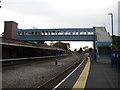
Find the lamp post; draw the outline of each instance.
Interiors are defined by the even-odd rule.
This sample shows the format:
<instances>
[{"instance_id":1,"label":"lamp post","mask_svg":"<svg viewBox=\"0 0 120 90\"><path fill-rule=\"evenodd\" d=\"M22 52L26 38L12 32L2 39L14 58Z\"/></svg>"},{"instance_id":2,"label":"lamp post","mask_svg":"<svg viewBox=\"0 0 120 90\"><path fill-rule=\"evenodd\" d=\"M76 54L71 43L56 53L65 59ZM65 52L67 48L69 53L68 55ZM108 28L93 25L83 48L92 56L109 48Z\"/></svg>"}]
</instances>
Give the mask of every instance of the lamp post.
<instances>
[{"instance_id":1,"label":"lamp post","mask_svg":"<svg viewBox=\"0 0 120 90\"><path fill-rule=\"evenodd\" d=\"M113 14L112 13L108 13L108 15L111 15L111 19L112 31L112 37L113 35Z\"/></svg>"},{"instance_id":2,"label":"lamp post","mask_svg":"<svg viewBox=\"0 0 120 90\"><path fill-rule=\"evenodd\" d=\"M107 14L111 16L111 20L112 32L112 45L111 52L112 50L111 54L112 58L111 56L112 60L112 65L113 63L113 54L112 56L114 49L113 43L114 45L113 38L113 14L111 13L109 13Z\"/></svg>"}]
</instances>

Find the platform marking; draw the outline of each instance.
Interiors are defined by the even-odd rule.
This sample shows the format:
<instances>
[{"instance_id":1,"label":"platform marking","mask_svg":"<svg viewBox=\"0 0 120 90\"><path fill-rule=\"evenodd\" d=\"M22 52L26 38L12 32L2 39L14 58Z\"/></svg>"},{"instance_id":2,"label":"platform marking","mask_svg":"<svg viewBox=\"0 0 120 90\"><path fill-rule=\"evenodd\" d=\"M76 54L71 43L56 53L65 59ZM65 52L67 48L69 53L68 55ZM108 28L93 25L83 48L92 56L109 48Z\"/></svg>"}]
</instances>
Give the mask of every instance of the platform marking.
<instances>
[{"instance_id":1,"label":"platform marking","mask_svg":"<svg viewBox=\"0 0 120 90\"><path fill-rule=\"evenodd\" d=\"M74 73L83 63L85 60L85 59L78 65L80 66L78 66L66 77L58 84L51 90L53 90L57 89L62 83Z\"/></svg>"},{"instance_id":2,"label":"platform marking","mask_svg":"<svg viewBox=\"0 0 120 90\"><path fill-rule=\"evenodd\" d=\"M84 89L86 85L87 80L90 68L90 63L91 65L90 60L90 58L88 56L88 60L86 65L84 69L76 82L73 87L74 90L75 88L79 89L83 88Z\"/></svg>"}]
</instances>

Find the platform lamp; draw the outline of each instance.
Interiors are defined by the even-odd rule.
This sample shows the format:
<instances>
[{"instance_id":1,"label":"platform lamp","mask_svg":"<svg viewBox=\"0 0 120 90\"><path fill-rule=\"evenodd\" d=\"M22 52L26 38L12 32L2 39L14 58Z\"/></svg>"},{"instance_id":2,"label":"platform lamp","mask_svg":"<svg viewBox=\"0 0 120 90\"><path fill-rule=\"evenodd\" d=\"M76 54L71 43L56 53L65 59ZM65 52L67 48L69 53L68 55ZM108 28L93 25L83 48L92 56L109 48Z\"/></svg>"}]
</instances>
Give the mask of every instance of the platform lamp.
<instances>
[{"instance_id":1,"label":"platform lamp","mask_svg":"<svg viewBox=\"0 0 120 90\"><path fill-rule=\"evenodd\" d=\"M107 14L111 16L111 20L112 32L112 51L111 55L112 55L114 50L114 46L113 43L114 45L113 38L113 13L109 13Z\"/></svg>"}]
</instances>

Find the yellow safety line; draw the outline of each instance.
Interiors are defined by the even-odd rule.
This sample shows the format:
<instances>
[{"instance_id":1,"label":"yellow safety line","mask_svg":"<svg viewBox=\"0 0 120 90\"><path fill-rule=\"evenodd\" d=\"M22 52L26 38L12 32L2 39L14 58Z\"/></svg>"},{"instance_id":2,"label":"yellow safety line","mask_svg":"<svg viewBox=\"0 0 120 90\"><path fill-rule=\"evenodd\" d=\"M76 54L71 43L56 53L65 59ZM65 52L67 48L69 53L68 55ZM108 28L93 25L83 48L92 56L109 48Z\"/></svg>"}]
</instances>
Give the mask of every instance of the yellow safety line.
<instances>
[{"instance_id":1,"label":"yellow safety line","mask_svg":"<svg viewBox=\"0 0 120 90\"><path fill-rule=\"evenodd\" d=\"M76 88L81 88L79 89L83 88L84 89L86 85L87 80L90 68L90 63L91 65L90 60L90 58L88 56L88 60L86 65L84 69L76 82L73 87L73 90Z\"/></svg>"},{"instance_id":2,"label":"yellow safety line","mask_svg":"<svg viewBox=\"0 0 120 90\"><path fill-rule=\"evenodd\" d=\"M83 86L81 87L84 88L85 88L88 76L90 68L90 58L88 58L88 62L87 63L88 65L86 67L87 69L85 73L86 73L86 74Z\"/></svg>"}]
</instances>

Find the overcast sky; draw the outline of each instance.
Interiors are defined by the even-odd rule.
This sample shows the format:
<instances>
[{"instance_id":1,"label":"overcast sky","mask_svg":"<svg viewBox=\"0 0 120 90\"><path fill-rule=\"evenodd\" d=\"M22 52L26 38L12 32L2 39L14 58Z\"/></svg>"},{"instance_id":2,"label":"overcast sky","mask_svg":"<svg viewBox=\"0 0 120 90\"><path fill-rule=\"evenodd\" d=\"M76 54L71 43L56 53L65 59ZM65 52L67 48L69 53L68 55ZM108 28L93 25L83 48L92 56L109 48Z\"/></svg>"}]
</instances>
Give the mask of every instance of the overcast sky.
<instances>
[{"instance_id":1,"label":"overcast sky","mask_svg":"<svg viewBox=\"0 0 120 90\"><path fill-rule=\"evenodd\" d=\"M99 26L105 26L107 30L107 31L111 33L110 16L107 15L109 14L107 13L112 12L114 16L114 34L117 35L118 25L118 1L120 1L120 0L2 0L1 6L3 7L0 10L0 32L1 34L4 30L4 21L14 21L18 23L18 27L21 29L27 29L32 28L34 27L39 29L46 28L74 28L79 28L84 27L84 28L88 27Z\"/></svg>"}]
</instances>

